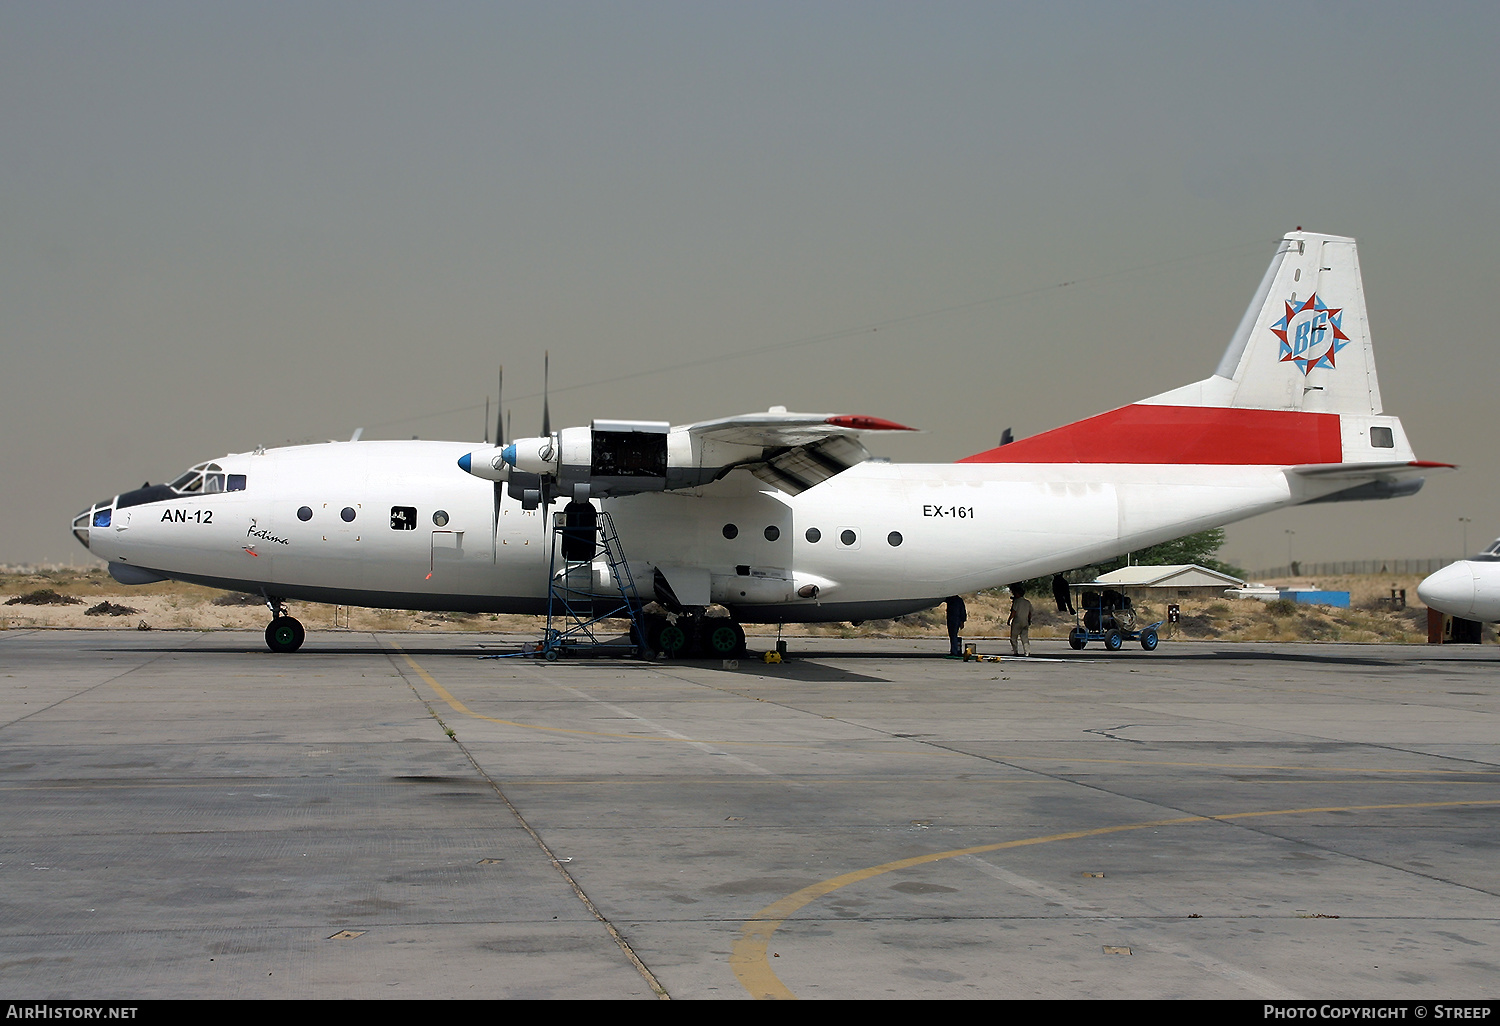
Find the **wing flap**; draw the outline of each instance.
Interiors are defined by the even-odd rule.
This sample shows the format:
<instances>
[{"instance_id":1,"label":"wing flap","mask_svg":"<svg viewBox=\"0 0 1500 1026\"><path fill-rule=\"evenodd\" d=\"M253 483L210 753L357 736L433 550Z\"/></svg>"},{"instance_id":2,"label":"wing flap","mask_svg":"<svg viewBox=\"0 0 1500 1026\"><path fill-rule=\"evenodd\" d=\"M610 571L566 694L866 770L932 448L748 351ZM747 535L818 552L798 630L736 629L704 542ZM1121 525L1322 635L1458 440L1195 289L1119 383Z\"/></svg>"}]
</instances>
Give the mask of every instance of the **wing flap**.
<instances>
[{"instance_id":1,"label":"wing flap","mask_svg":"<svg viewBox=\"0 0 1500 1026\"><path fill-rule=\"evenodd\" d=\"M868 416L790 413L780 407L761 413L748 414L697 423L673 430L689 433L702 466L745 467L760 480L796 495L870 458L870 454L859 438L866 432L910 431L915 429L887 420Z\"/></svg>"},{"instance_id":2,"label":"wing flap","mask_svg":"<svg viewBox=\"0 0 1500 1026\"><path fill-rule=\"evenodd\" d=\"M759 479L793 495L799 494L868 459L871 453L854 437L835 436L810 444L796 447L774 456L762 463L750 466L750 472Z\"/></svg>"}]
</instances>

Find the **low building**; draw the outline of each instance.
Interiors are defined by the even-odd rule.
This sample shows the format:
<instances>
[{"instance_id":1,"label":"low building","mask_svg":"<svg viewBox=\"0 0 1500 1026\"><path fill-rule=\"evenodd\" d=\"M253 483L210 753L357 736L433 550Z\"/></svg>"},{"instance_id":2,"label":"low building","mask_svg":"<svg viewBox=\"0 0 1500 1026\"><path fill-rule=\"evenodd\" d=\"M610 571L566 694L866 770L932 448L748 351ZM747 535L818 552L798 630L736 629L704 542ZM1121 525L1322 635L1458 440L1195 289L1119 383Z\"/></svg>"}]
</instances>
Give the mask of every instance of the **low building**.
<instances>
[{"instance_id":1,"label":"low building","mask_svg":"<svg viewBox=\"0 0 1500 1026\"><path fill-rule=\"evenodd\" d=\"M1112 589L1126 595L1134 602L1140 600L1154 600L1170 603L1185 599L1208 598L1222 598L1227 589L1244 587L1245 582L1230 575L1195 564L1156 566L1128 566L1099 577L1093 582L1082 586L1091 589Z\"/></svg>"}]
</instances>

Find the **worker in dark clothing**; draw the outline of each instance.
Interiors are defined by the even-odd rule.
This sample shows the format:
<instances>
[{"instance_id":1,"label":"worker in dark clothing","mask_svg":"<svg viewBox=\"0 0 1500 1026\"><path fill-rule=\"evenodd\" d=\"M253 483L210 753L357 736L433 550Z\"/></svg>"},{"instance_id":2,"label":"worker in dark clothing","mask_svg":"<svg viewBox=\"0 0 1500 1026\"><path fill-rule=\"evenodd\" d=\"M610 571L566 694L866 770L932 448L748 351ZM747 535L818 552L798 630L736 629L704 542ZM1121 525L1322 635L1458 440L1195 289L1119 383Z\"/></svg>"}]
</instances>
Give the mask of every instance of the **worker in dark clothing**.
<instances>
[{"instance_id":1,"label":"worker in dark clothing","mask_svg":"<svg viewBox=\"0 0 1500 1026\"><path fill-rule=\"evenodd\" d=\"M961 645L960 632L966 623L967 615L965 603L960 596L952 596L945 600L946 607L947 625L950 642L950 656L961 656Z\"/></svg>"},{"instance_id":2,"label":"worker in dark clothing","mask_svg":"<svg viewBox=\"0 0 1500 1026\"><path fill-rule=\"evenodd\" d=\"M1055 575L1052 581L1052 589L1058 612L1077 613L1071 601L1071 593L1068 583L1061 573Z\"/></svg>"}]
</instances>

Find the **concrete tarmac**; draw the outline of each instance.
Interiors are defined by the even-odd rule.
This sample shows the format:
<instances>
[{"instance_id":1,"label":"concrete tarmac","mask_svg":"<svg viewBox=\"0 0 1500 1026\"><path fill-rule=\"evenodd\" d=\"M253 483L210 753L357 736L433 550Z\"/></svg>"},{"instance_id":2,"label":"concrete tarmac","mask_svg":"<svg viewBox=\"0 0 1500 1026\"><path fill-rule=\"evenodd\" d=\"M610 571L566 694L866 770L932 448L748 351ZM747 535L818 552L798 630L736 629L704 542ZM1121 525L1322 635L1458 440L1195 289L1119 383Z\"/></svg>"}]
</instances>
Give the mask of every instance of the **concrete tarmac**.
<instances>
[{"instance_id":1,"label":"concrete tarmac","mask_svg":"<svg viewBox=\"0 0 1500 1026\"><path fill-rule=\"evenodd\" d=\"M487 635L312 633L301 653L274 656L254 633L8 631L0 634L0 972L9 999L294 998L1030 998L1483 999L1500 992L1500 648L1164 643L1157 652L1071 652L1063 642L1033 642L1033 658L973 663L943 658L947 640L792 639L788 664L483 660L507 640Z\"/></svg>"}]
</instances>

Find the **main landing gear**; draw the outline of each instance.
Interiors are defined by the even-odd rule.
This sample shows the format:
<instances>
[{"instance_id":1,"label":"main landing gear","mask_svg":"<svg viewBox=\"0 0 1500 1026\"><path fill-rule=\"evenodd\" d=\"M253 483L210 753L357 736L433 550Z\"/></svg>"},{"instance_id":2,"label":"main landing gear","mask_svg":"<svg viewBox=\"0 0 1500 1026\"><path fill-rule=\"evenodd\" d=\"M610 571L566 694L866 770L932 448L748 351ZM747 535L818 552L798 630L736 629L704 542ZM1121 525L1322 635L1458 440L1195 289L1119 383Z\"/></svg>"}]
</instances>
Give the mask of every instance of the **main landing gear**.
<instances>
[{"instance_id":1,"label":"main landing gear","mask_svg":"<svg viewBox=\"0 0 1500 1026\"><path fill-rule=\"evenodd\" d=\"M283 602L280 598L267 597L266 602L273 618L265 630L265 641L271 652L288 653L297 651L303 644L306 634L305 630L299 621L285 613Z\"/></svg>"},{"instance_id":2,"label":"main landing gear","mask_svg":"<svg viewBox=\"0 0 1500 1026\"><path fill-rule=\"evenodd\" d=\"M667 658L683 658L697 655L712 658L737 658L745 652L745 634L741 625L730 617L710 617L679 613L673 618L659 614L646 616L647 641L650 649Z\"/></svg>"}]
</instances>

